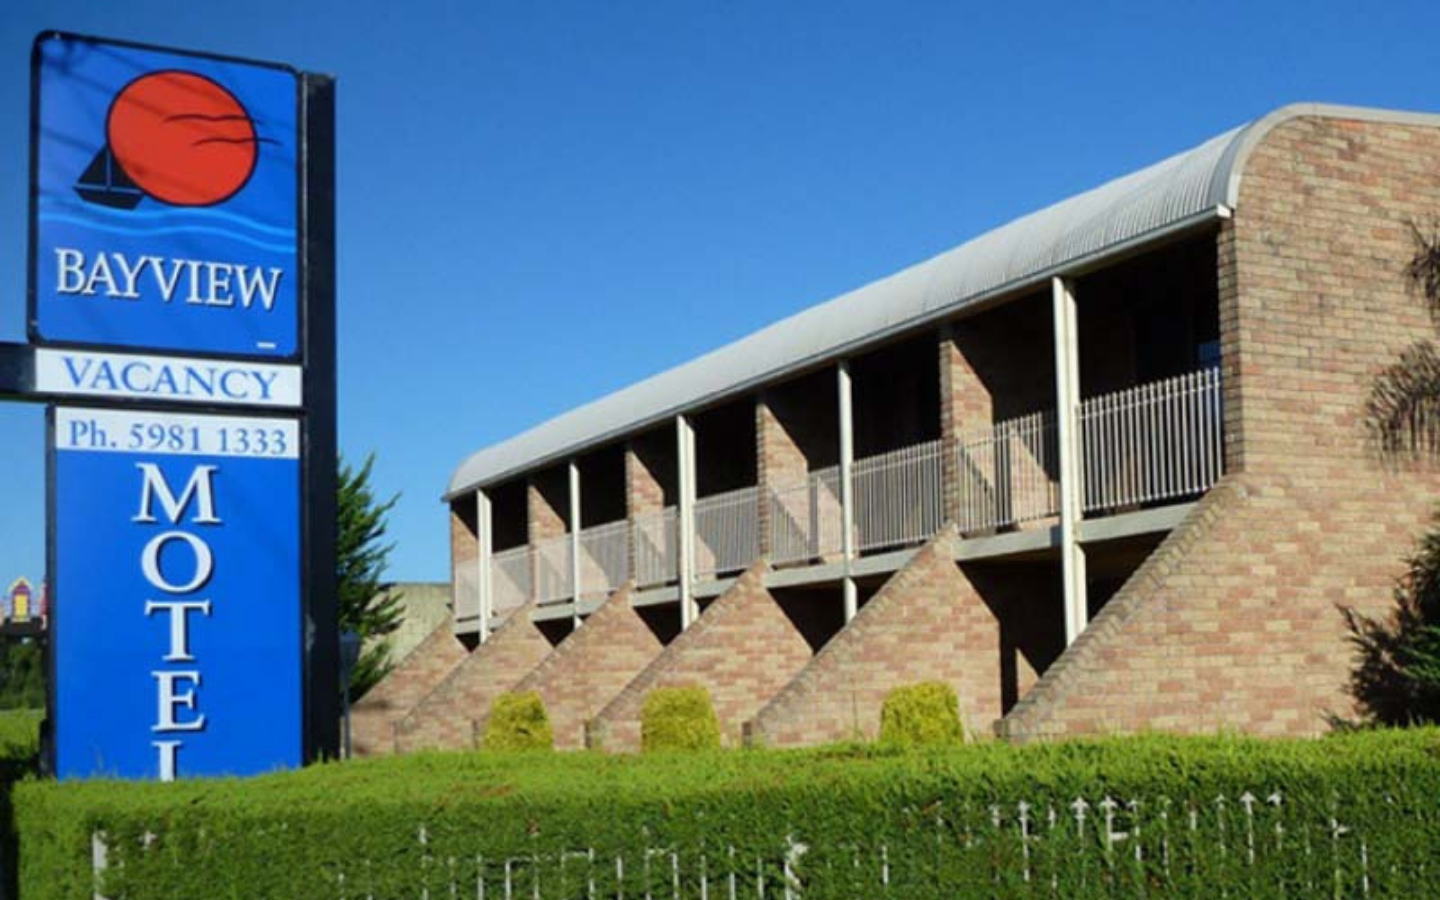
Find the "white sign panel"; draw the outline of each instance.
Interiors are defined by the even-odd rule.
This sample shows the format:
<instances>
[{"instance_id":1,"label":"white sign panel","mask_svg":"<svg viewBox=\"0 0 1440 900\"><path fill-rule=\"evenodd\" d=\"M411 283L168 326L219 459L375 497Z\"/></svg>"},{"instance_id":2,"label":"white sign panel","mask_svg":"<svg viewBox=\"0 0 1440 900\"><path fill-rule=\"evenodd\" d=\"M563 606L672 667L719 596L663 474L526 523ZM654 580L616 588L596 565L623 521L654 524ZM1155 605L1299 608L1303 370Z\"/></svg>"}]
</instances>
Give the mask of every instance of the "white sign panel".
<instances>
[{"instance_id":1,"label":"white sign panel","mask_svg":"<svg viewBox=\"0 0 1440 900\"><path fill-rule=\"evenodd\" d=\"M43 348L36 351L36 387L39 392L62 395L270 407L300 407L302 400L301 367L250 361L206 359Z\"/></svg>"},{"instance_id":2,"label":"white sign panel","mask_svg":"<svg viewBox=\"0 0 1440 900\"><path fill-rule=\"evenodd\" d=\"M298 420L175 414L122 410L57 408L55 416L55 448L59 450L196 456L239 457L266 459L298 459L300 437Z\"/></svg>"}]
</instances>

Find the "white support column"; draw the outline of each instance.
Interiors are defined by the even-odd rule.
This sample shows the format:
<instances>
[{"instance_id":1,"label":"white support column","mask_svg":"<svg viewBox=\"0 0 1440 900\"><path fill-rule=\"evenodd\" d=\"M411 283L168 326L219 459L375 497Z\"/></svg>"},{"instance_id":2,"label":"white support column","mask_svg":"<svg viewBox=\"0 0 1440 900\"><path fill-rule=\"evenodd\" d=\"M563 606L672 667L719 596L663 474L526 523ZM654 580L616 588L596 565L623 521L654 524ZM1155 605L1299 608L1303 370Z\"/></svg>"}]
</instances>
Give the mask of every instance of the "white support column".
<instances>
[{"instance_id":1,"label":"white support column","mask_svg":"<svg viewBox=\"0 0 1440 900\"><path fill-rule=\"evenodd\" d=\"M696 468L694 431L688 417L681 415L676 417L679 488L677 519L678 565L679 596L682 631L688 629L698 615L698 610L693 597L694 565L694 511L696 499Z\"/></svg>"},{"instance_id":2,"label":"white support column","mask_svg":"<svg viewBox=\"0 0 1440 900\"><path fill-rule=\"evenodd\" d=\"M476 491L477 513L477 530L478 552L477 558L479 631L479 639L482 644L488 640L493 612L493 592L492 571L493 549L493 521L491 501L486 492L482 489Z\"/></svg>"},{"instance_id":3,"label":"white support column","mask_svg":"<svg viewBox=\"0 0 1440 900\"><path fill-rule=\"evenodd\" d=\"M569 499L570 551L570 571L572 595L572 624L576 629L581 625L580 608L582 590L581 577L581 548L580 541L581 527L580 474L577 460L571 460L568 468L569 482L568 489Z\"/></svg>"},{"instance_id":4,"label":"white support column","mask_svg":"<svg viewBox=\"0 0 1440 900\"><path fill-rule=\"evenodd\" d=\"M1053 315L1057 394L1057 419L1060 466L1061 509L1060 514L1062 569L1066 644L1072 643L1085 628L1088 618L1086 563L1083 549L1078 542L1078 525L1082 515L1081 471L1082 465L1078 414L1080 400L1079 381L1078 314L1072 281L1055 276L1052 280Z\"/></svg>"},{"instance_id":5,"label":"white support column","mask_svg":"<svg viewBox=\"0 0 1440 900\"><path fill-rule=\"evenodd\" d=\"M849 622L856 614L858 607L857 587L851 573L856 553L855 516L853 480L854 451L852 379L848 361L842 359L837 366L837 378L839 409L840 481L842 517L843 596L845 621Z\"/></svg>"}]
</instances>

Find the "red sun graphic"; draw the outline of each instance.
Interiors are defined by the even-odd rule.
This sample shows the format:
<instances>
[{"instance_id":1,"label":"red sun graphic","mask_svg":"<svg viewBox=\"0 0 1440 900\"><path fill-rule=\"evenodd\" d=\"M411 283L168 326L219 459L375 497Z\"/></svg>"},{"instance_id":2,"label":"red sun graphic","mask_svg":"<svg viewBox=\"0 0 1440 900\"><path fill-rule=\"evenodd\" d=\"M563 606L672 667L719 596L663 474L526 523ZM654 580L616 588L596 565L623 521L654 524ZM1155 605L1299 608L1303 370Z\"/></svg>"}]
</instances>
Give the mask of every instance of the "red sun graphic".
<instances>
[{"instance_id":1,"label":"red sun graphic","mask_svg":"<svg viewBox=\"0 0 1440 900\"><path fill-rule=\"evenodd\" d=\"M158 71L139 77L122 89L110 106L106 128L111 153L129 178L151 197L176 206L207 206L223 202L244 187L256 164L258 143L255 126L244 107L231 93L211 79L186 71Z\"/></svg>"}]
</instances>

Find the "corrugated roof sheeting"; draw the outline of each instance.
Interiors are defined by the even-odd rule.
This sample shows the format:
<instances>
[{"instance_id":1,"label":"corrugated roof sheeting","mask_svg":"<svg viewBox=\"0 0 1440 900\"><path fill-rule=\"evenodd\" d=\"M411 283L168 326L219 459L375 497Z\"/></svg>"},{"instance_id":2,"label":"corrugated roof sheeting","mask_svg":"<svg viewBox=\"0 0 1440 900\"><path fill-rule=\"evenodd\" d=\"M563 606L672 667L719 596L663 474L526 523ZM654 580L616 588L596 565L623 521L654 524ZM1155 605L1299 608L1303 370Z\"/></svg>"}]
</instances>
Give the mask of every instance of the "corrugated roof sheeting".
<instances>
[{"instance_id":1,"label":"corrugated roof sheeting","mask_svg":"<svg viewBox=\"0 0 1440 900\"><path fill-rule=\"evenodd\" d=\"M1278 122L1302 114L1393 117L1382 111L1308 105L1283 108L1265 118L1220 135L1192 149L1011 222L926 261L801 312L707 354L569 412L469 457L454 471L446 497L482 487L664 421L673 416L801 370L881 337L962 310L968 305L1061 272L1090 257L1206 216L1218 216L1238 191L1238 170L1249 147Z\"/></svg>"}]
</instances>

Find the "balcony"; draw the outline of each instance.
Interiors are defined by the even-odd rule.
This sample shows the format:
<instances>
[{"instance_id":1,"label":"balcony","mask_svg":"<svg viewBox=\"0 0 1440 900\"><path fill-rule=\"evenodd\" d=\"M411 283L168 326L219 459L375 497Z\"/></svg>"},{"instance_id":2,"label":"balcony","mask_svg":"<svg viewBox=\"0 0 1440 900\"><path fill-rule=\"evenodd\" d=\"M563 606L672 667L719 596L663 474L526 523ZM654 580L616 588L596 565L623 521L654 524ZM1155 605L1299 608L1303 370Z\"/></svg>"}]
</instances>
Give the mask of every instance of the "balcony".
<instances>
[{"instance_id":1,"label":"balcony","mask_svg":"<svg viewBox=\"0 0 1440 900\"><path fill-rule=\"evenodd\" d=\"M933 440L853 461L850 474L852 552L858 557L914 546L932 537L949 518L966 538L1052 525L1060 511L1059 444L1055 412L1049 409L1012 418L963 434L952 442ZM1223 473L1221 382L1218 369L1210 368L1085 399L1076 411L1081 507L1086 520L1184 501L1208 490ZM492 613L499 617L532 599L541 605L600 600L630 580L643 590L677 583L680 570L680 518L676 506L581 530L577 542L569 533L495 553L490 562ZM831 466L807 473L802 481L766 490L751 486L699 498L693 507L693 577L698 583L738 573L760 556L768 532L768 556L772 565L795 567L844 559L846 513L840 466ZM479 615L479 565L461 565L455 577L457 614Z\"/></svg>"}]
</instances>

